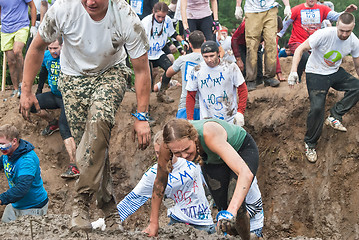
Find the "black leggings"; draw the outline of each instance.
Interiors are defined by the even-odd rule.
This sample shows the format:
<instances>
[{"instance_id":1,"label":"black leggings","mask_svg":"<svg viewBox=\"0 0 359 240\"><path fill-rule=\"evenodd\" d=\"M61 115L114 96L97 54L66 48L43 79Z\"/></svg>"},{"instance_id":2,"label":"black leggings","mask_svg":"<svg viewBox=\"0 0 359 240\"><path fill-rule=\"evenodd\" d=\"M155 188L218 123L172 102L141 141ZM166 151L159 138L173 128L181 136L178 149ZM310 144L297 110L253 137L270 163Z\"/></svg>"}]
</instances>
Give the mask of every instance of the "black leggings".
<instances>
[{"instance_id":1,"label":"black leggings","mask_svg":"<svg viewBox=\"0 0 359 240\"><path fill-rule=\"evenodd\" d=\"M162 54L159 59L155 60L149 60L150 64L151 76L152 76L152 68L158 67L159 66L165 71L162 77L162 82L161 89L166 90L167 87L171 79L172 78L167 77L166 74L167 69L171 66L172 66L172 63L166 54ZM151 77L151 84L152 90L154 85L153 80Z\"/></svg>"},{"instance_id":2,"label":"black leggings","mask_svg":"<svg viewBox=\"0 0 359 240\"><path fill-rule=\"evenodd\" d=\"M224 163L222 164L206 164L202 167L202 171L212 196L216 204L219 211L228 209L228 203L232 196L234 191L237 180L237 175ZM257 146L255 142L248 132L241 147L237 152L246 163L255 177L258 166L259 158L259 154Z\"/></svg>"},{"instance_id":3,"label":"black leggings","mask_svg":"<svg viewBox=\"0 0 359 240\"><path fill-rule=\"evenodd\" d=\"M61 111L59 119L59 128L62 139L64 140L70 137L72 137L68 124L65 113L64 108L62 97L56 95L51 92L47 92L36 95L36 97L40 105L40 109L61 109ZM33 113L36 113L36 109L33 105L30 111Z\"/></svg>"},{"instance_id":4,"label":"black leggings","mask_svg":"<svg viewBox=\"0 0 359 240\"><path fill-rule=\"evenodd\" d=\"M210 16L200 19L188 19L188 25L191 33L192 31L198 30L202 31L207 41L210 40L214 40L215 42L215 36L213 33L212 29L213 23L213 18L211 14Z\"/></svg>"}]
</instances>

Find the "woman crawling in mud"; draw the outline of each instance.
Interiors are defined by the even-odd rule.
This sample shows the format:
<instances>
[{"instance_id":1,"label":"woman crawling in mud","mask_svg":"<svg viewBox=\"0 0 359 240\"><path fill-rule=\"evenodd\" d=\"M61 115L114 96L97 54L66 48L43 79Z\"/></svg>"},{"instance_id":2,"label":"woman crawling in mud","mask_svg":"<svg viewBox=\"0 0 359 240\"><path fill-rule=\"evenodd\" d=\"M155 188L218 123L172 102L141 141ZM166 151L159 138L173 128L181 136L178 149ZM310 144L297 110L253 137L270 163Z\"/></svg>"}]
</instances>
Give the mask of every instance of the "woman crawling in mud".
<instances>
[{"instance_id":1,"label":"woman crawling in mud","mask_svg":"<svg viewBox=\"0 0 359 240\"><path fill-rule=\"evenodd\" d=\"M150 222L148 226L144 231L150 236L157 236L159 225L158 223L160 206L168 180L168 173L167 164L174 155L185 159L189 161L199 162L202 166L203 174L210 190L212 196L220 212L217 215L217 224L216 228L218 233L227 233L231 235L239 235L243 239L250 239L250 230L249 217L245 205L245 199L256 173L258 167L259 155L256 144L251 136L242 127L230 124L224 121L216 119L208 119L188 122L182 119L173 119L166 124L163 129L163 143L160 148L157 173L153 189ZM235 182L235 186L231 188L231 182ZM256 235L261 236L260 231Z\"/></svg>"}]
</instances>

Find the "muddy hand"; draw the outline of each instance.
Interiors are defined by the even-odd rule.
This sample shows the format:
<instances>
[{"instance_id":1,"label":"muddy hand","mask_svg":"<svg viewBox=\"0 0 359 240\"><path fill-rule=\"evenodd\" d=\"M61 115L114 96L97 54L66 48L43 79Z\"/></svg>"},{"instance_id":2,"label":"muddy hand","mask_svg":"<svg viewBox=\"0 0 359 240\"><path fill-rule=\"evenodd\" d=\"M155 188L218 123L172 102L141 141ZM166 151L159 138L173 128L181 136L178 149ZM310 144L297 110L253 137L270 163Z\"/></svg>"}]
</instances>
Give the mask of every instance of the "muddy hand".
<instances>
[{"instance_id":1,"label":"muddy hand","mask_svg":"<svg viewBox=\"0 0 359 240\"><path fill-rule=\"evenodd\" d=\"M31 93L29 93L23 92L20 97L20 102L19 111L22 115L25 120L29 121L30 119L30 110L33 104L38 113L39 110L40 112L40 107L37 99L35 95Z\"/></svg>"},{"instance_id":2,"label":"muddy hand","mask_svg":"<svg viewBox=\"0 0 359 240\"><path fill-rule=\"evenodd\" d=\"M149 145L151 140L151 136L149 124L147 121L141 121L137 119L136 119L134 124L133 137L133 141L135 141L135 137L137 134L138 144L138 148L142 150L146 149L148 145Z\"/></svg>"},{"instance_id":3,"label":"muddy hand","mask_svg":"<svg viewBox=\"0 0 359 240\"><path fill-rule=\"evenodd\" d=\"M151 224L151 222L146 229L142 231L142 232L146 233L148 237L157 237L158 235L158 226L157 224L157 228L155 224Z\"/></svg>"}]
</instances>

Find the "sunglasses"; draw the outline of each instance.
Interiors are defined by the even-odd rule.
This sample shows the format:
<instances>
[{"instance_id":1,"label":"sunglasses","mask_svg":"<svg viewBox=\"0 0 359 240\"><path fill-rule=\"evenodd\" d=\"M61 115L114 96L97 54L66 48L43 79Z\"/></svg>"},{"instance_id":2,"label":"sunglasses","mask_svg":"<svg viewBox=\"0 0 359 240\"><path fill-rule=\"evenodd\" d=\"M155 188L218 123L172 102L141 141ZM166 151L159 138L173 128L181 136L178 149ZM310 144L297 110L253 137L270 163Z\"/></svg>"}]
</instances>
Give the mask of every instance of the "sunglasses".
<instances>
[{"instance_id":1,"label":"sunglasses","mask_svg":"<svg viewBox=\"0 0 359 240\"><path fill-rule=\"evenodd\" d=\"M12 144L10 143L6 143L8 144L0 144L0 150L3 151L10 149L12 146Z\"/></svg>"}]
</instances>

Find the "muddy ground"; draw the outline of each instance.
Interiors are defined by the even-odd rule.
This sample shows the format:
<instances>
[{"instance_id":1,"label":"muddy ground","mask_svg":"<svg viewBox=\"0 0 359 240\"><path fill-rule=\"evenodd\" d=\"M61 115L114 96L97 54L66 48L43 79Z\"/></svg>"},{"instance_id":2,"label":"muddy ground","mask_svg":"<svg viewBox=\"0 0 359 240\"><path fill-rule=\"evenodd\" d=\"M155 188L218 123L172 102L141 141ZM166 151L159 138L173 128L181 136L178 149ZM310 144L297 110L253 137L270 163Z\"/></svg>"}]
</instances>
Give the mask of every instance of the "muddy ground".
<instances>
[{"instance_id":1,"label":"muddy ground","mask_svg":"<svg viewBox=\"0 0 359 240\"><path fill-rule=\"evenodd\" d=\"M306 118L309 108L309 102L305 82L290 90L284 81L278 89L260 86L257 90L250 92L245 117L246 122L245 129L256 139L260 152L260 164L257 176L263 199L265 222L263 233L265 239L359 239L359 207L358 169L359 165L359 109L357 104L344 118L342 123L349 129L346 134L325 126L317 148L318 160L314 165L305 160L303 137L305 132ZM142 239L146 237L140 232L147 226L149 219L150 203L148 202L136 213L124 223L125 232L94 231L87 236L84 232L70 233L68 227L69 215L71 211L73 180L63 180L58 176L65 170L68 163L68 158L59 133L46 137L40 135L41 130L46 126L46 122L33 116L32 122L25 122L18 112L18 99L8 99L0 104L0 124L10 123L21 129L23 139L30 141L35 147L41 162L42 176L50 198L49 215L41 218L26 217L10 224L0 223L0 239ZM135 107L135 93L127 92L117 116L117 124L113 130L110 145L111 166L117 198L121 200L136 184L144 172L154 161L153 145L144 151L138 150L136 144L132 142L132 128L133 118L130 113ZM166 210L163 206L160 225L159 239L222 239L217 235L210 235L185 226L167 226ZM167 105L157 103L154 92L151 96L151 114L156 121L152 128L153 134L162 128L164 123L175 116L181 89L177 87L167 92L177 101ZM331 90L327 98L327 110L344 94ZM288 76L291 61L291 57L281 60L284 77ZM356 76L351 58L344 58L343 67ZM0 192L5 191L8 187L4 174L0 174ZM95 220L102 216L93 203L90 217ZM0 93L0 99L8 98L11 91ZM0 215L5 207L0 206ZM178 73L174 78L180 80Z\"/></svg>"}]
</instances>

